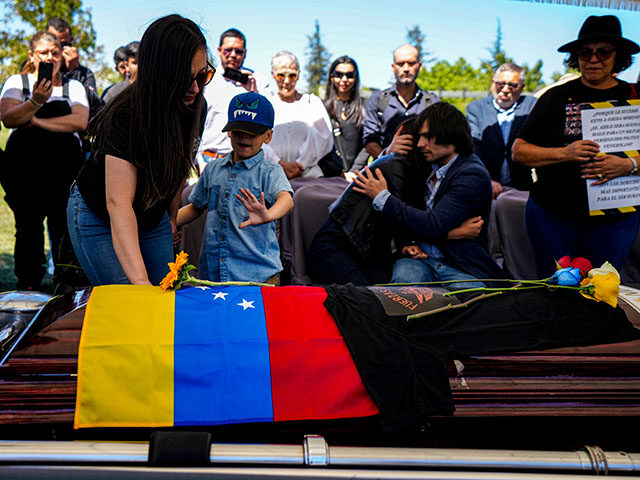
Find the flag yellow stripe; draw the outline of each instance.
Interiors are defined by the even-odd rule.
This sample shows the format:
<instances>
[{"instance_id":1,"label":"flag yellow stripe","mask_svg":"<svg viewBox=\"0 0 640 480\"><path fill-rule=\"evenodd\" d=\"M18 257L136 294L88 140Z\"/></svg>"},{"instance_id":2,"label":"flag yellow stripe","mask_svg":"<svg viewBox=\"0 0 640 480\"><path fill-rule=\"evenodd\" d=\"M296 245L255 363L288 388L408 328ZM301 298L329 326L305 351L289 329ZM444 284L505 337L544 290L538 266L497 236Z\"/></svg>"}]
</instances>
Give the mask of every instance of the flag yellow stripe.
<instances>
[{"instance_id":1,"label":"flag yellow stripe","mask_svg":"<svg viewBox=\"0 0 640 480\"><path fill-rule=\"evenodd\" d=\"M78 369L78 388L74 427L144 426L151 427L173 425L173 381L174 359L173 354L175 293L164 292L158 287L122 285L108 285L94 288L87 306L80 345ZM136 365L136 369L128 368L124 365Z\"/></svg>"}]
</instances>

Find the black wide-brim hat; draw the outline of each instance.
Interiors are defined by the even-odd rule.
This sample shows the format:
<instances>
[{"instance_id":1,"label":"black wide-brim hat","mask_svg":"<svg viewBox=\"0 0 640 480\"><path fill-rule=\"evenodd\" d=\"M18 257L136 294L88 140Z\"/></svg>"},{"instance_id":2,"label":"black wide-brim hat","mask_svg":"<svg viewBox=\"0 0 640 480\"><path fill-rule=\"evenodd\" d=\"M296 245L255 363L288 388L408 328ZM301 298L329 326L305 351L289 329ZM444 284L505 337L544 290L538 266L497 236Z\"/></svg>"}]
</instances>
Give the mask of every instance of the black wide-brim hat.
<instances>
[{"instance_id":1,"label":"black wide-brim hat","mask_svg":"<svg viewBox=\"0 0 640 480\"><path fill-rule=\"evenodd\" d=\"M620 21L616 16L609 15L603 16L589 16L585 21L581 27L577 39L571 42L565 44L558 48L558 52L570 52L576 49L582 44L591 42L604 41L610 42L623 47L631 54L640 53L640 46L636 43L623 37Z\"/></svg>"}]
</instances>

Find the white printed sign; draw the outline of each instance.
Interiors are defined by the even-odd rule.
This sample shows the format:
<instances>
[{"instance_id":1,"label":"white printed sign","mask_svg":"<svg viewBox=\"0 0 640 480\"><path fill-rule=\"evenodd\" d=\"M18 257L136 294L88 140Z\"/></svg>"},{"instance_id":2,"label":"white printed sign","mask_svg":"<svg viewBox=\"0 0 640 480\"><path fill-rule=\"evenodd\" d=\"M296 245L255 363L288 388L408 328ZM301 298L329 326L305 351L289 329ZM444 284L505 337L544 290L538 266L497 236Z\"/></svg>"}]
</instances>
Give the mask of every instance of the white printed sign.
<instances>
[{"instance_id":1,"label":"white printed sign","mask_svg":"<svg viewBox=\"0 0 640 480\"><path fill-rule=\"evenodd\" d=\"M631 105L606 108L586 109L581 109L582 129L583 139L592 140L600 145L600 151L606 153L627 151L640 149L640 105Z\"/></svg>"},{"instance_id":2,"label":"white printed sign","mask_svg":"<svg viewBox=\"0 0 640 480\"><path fill-rule=\"evenodd\" d=\"M640 105L628 105L603 108L581 109L582 133L584 139L594 141L600 145L600 151L606 153L616 153L640 150ZM593 179L586 180L589 208L590 212L640 205L640 176L626 176L611 180L602 185L592 186Z\"/></svg>"},{"instance_id":3,"label":"white printed sign","mask_svg":"<svg viewBox=\"0 0 640 480\"><path fill-rule=\"evenodd\" d=\"M636 176L624 176L609 181L604 184L596 186L590 186L594 181L593 179L587 180L587 190L589 207L590 211L597 210L603 210L631 206L636 206L640 205L640 177Z\"/></svg>"}]
</instances>

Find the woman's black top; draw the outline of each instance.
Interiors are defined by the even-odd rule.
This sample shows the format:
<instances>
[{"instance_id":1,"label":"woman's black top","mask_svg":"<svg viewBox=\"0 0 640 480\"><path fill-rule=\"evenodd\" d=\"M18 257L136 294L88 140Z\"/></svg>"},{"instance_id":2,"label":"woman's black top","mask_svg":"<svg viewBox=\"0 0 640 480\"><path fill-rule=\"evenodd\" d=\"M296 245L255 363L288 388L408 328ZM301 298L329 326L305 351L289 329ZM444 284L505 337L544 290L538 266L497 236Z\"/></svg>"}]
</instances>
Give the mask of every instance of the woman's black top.
<instances>
[{"instance_id":1,"label":"woman's black top","mask_svg":"<svg viewBox=\"0 0 640 480\"><path fill-rule=\"evenodd\" d=\"M130 162L129 147L131 112L126 108L122 108L114 117L114 121L102 134L102 141L99 146L95 146L80 172L76 182L79 190L87 206L99 217L105 221L110 221L106 203L105 176L105 155L111 155ZM143 181L146 172L138 167L136 190L133 202L133 207L137 220L139 230L144 232L155 228L163 217L180 186L174 185L167 189L165 195L149 208L145 209L142 202Z\"/></svg>"},{"instance_id":2,"label":"woman's black top","mask_svg":"<svg viewBox=\"0 0 640 480\"><path fill-rule=\"evenodd\" d=\"M357 116L355 112L345 119L342 116L342 112L349 112L351 105L351 101L343 101L336 99L335 106L336 116L330 115L334 132L334 143L337 150L344 162L346 172L351 170L356 158L363 148L362 137L362 124L358 125L356 118ZM336 127L339 127L339 136L336 136Z\"/></svg>"},{"instance_id":3,"label":"woman's black top","mask_svg":"<svg viewBox=\"0 0 640 480\"><path fill-rule=\"evenodd\" d=\"M526 123L520 131L518 136L528 142L541 147L564 147L582 138L581 117L581 104L617 100L627 100L631 98L632 92L629 84L623 81L610 89L594 89L583 84L579 78L551 89L538 100ZM581 162L564 162L536 168L538 180L532 185L531 196L533 201L548 212L561 217L571 218L588 216L589 212L585 180L581 178Z\"/></svg>"}]
</instances>

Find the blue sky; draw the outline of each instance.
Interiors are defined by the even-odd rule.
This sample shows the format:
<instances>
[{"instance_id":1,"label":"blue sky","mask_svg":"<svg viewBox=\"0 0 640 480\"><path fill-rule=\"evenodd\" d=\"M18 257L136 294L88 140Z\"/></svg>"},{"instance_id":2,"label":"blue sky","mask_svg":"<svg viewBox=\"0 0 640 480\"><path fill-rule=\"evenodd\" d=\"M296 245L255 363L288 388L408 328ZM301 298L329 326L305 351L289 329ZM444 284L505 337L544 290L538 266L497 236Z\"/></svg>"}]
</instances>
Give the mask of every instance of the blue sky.
<instances>
[{"instance_id":1,"label":"blue sky","mask_svg":"<svg viewBox=\"0 0 640 480\"><path fill-rule=\"evenodd\" d=\"M497 18L501 18L504 48L517 62L532 65L539 58L543 59L544 78L547 82L553 72L562 70L563 55L556 52L557 47L576 38L582 22L589 15L615 14L621 19L624 36L640 43L640 11L615 10L508 0L448 0L444 1L372 0L347 1L343 0L226 1L100 0L84 0L84 5L91 8L99 43L104 45L108 61L116 47L140 38L148 24L158 17L175 12L191 18L202 27L214 55L220 33L231 26L241 29L247 37L248 54L246 65L268 75L270 69L270 58L278 50L291 50L303 64L308 35L312 33L315 18L319 20L324 43L334 58L343 54L351 55L358 63L363 84L372 87L385 87L391 79L390 63L393 49L405 41L407 28L417 24L426 35L425 47L437 58L454 61L462 55L476 67L486 57L495 37ZM636 55L635 64L621 76L627 80L636 80L640 70L640 55Z\"/></svg>"}]
</instances>

